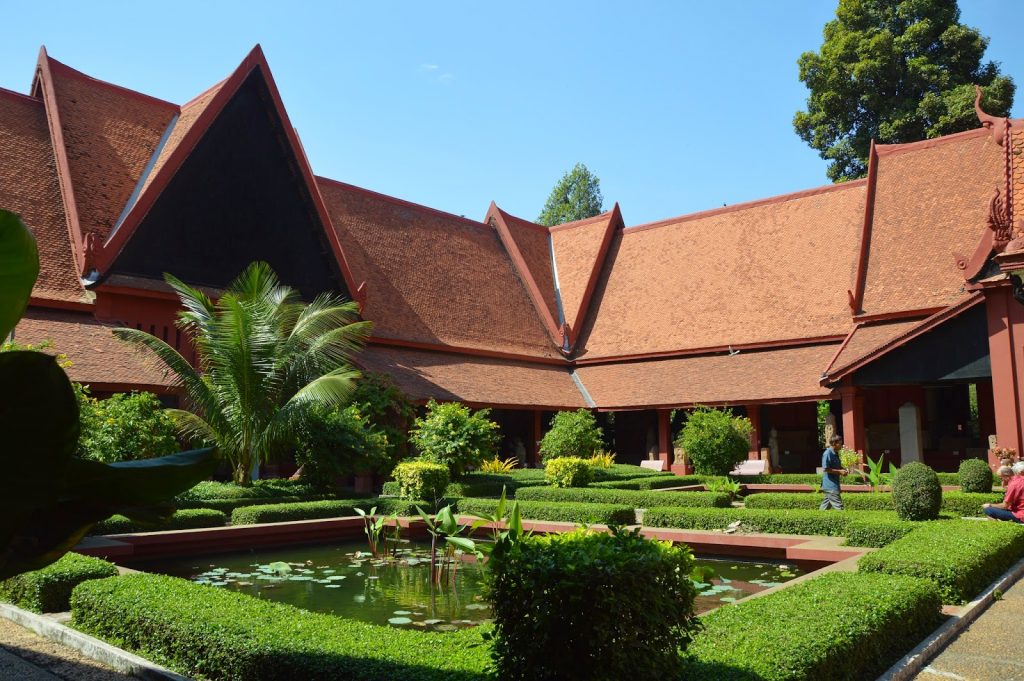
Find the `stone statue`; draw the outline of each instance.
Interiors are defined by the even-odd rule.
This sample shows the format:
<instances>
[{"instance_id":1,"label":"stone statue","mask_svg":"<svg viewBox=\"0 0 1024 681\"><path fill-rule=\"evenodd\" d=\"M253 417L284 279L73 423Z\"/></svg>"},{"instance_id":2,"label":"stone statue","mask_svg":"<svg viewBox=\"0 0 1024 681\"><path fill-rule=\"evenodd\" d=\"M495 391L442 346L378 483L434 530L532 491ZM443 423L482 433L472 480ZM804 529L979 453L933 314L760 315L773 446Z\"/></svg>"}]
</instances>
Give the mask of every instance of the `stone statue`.
<instances>
[{"instance_id":1,"label":"stone statue","mask_svg":"<svg viewBox=\"0 0 1024 681\"><path fill-rule=\"evenodd\" d=\"M780 470L779 448L778 435L777 429L773 427L770 431L769 438L769 448L771 467L774 470Z\"/></svg>"},{"instance_id":2,"label":"stone statue","mask_svg":"<svg viewBox=\"0 0 1024 681\"><path fill-rule=\"evenodd\" d=\"M824 442L819 444L823 450L828 444L836 433L836 418L831 412L826 416L824 430Z\"/></svg>"}]
</instances>

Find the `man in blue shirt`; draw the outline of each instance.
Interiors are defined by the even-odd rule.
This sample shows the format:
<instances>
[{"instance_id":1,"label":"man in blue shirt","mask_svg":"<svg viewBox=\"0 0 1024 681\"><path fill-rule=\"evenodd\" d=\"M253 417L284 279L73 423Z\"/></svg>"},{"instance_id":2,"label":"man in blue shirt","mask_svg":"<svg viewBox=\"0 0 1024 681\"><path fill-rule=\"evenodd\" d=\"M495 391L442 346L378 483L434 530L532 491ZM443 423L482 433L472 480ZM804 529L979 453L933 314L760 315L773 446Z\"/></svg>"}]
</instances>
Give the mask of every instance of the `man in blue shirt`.
<instances>
[{"instance_id":1,"label":"man in blue shirt","mask_svg":"<svg viewBox=\"0 0 1024 681\"><path fill-rule=\"evenodd\" d=\"M820 510L827 510L831 509L844 510L840 494L840 476L849 474L847 469L843 468L838 452L842 445L842 438L834 434L830 439L828 448L823 452L822 461L822 479L821 488L824 494L824 499L820 506Z\"/></svg>"}]
</instances>

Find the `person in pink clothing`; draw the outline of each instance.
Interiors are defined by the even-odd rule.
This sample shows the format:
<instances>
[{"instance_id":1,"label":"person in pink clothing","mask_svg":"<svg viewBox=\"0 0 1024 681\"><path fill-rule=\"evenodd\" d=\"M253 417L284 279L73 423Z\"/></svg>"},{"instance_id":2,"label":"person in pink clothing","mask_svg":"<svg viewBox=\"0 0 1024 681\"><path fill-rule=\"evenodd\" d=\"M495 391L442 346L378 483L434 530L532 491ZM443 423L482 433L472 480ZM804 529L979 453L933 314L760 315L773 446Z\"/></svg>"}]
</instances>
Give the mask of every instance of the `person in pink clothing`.
<instances>
[{"instance_id":1,"label":"person in pink clothing","mask_svg":"<svg viewBox=\"0 0 1024 681\"><path fill-rule=\"evenodd\" d=\"M1013 476L1006 486L1006 494L1002 503L994 504L987 503L983 505L984 514L992 519L1020 523L1024 523L1024 462L1017 462L1012 467Z\"/></svg>"}]
</instances>

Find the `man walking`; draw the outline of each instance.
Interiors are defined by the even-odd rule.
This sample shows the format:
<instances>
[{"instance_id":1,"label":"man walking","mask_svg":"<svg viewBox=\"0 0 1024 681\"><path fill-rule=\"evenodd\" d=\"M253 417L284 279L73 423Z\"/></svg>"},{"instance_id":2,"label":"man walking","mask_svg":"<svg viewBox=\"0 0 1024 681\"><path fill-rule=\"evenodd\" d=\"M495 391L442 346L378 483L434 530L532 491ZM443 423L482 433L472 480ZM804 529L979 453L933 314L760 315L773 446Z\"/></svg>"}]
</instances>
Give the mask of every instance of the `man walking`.
<instances>
[{"instance_id":1,"label":"man walking","mask_svg":"<svg viewBox=\"0 0 1024 681\"><path fill-rule=\"evenodd\" d=\"M822 461L822 479L821 488L824 494L824 498L820 506L820 510L827 510L831 509L844 510L840 494L840 476L849 474L847 470L843 468L838 452L842 445L842 438L836 434L830 438L828 448L823 452Z\"/></svg>"}]
</instances>

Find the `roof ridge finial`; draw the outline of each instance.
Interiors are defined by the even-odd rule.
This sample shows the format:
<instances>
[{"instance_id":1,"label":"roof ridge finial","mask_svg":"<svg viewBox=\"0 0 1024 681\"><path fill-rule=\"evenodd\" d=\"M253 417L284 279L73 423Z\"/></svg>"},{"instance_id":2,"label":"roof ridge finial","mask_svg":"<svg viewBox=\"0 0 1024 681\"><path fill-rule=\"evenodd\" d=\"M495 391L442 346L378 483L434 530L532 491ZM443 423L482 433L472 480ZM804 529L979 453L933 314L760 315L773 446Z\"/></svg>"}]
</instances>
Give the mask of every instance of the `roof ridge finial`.
<instances>
[{"instance_id":1,"label":"roof ridge finial","mask_svg":"<svg viewBox=\"0 0 1024 681\"><path fill-rule=\"evenodd\" d=\"M1008 119L1006 118L993 116L985 112L981 107L981 100L983 96L983 92L981 86L975 85L976 94L975 105L975 112L982 126L992 132L993 138L999 146L1003 146L1006 133Z\"/></svg>"}]
</instances>

